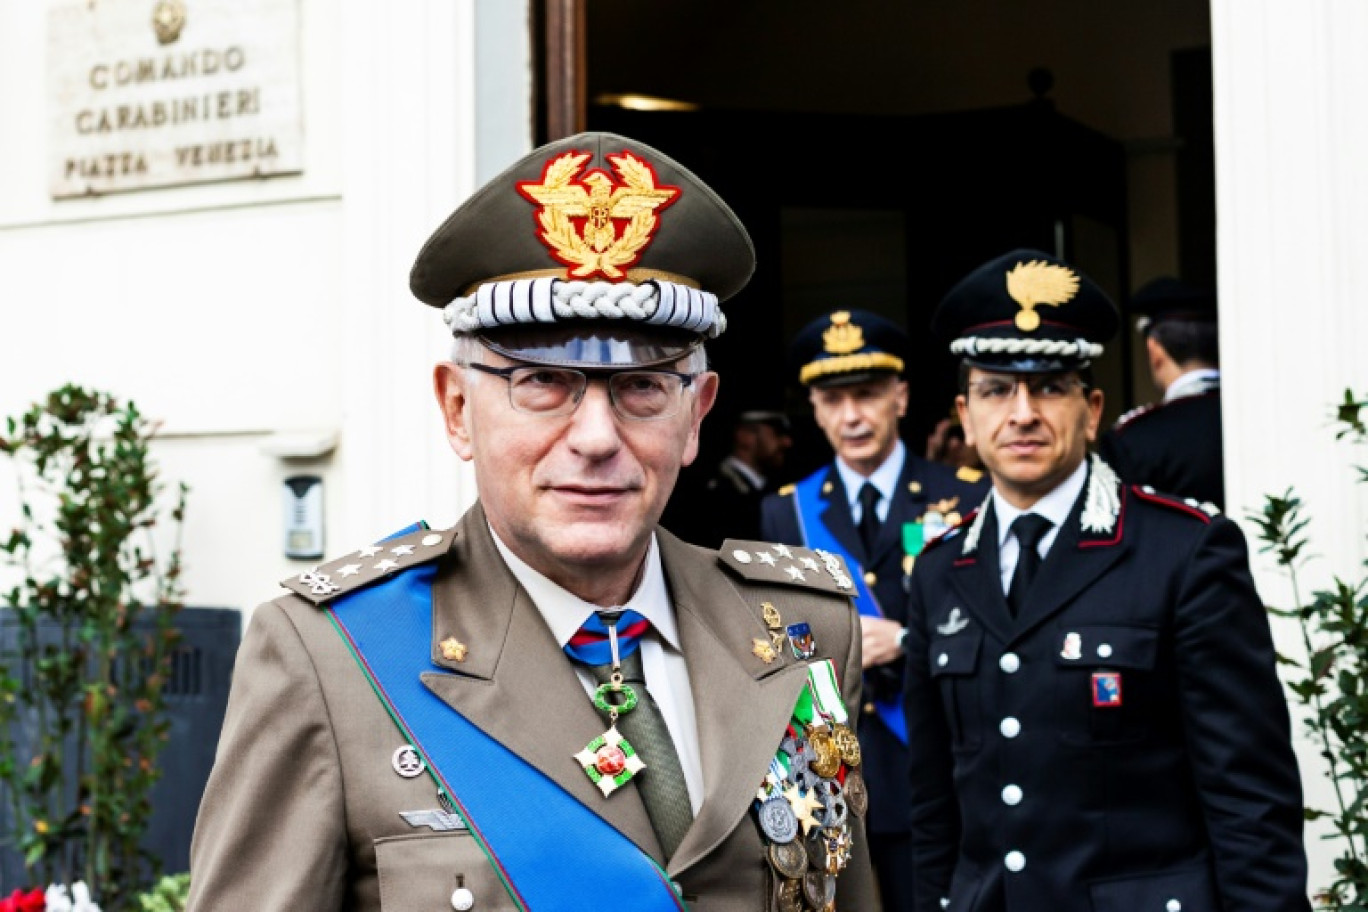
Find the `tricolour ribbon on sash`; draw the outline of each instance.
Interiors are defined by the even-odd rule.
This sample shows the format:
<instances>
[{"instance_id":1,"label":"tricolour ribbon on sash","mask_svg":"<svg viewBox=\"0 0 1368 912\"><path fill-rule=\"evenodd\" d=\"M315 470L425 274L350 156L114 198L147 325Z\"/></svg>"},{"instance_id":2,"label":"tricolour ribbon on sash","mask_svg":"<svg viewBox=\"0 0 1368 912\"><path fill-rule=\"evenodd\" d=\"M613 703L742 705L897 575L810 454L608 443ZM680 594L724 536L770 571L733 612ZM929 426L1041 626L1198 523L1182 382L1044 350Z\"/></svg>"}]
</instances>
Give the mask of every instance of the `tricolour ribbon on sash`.
<instances>
[{"instance_id":1,"label":"tricolour ribbon on sash","mask_svg":"<svg viewBox=\"0 0 1368 912\"><path fill-rule=\"evenodd\" d=\"M826 505L820 493L828 470L824 467L795 485L794 496L800 528L807 547L817 550L831 551L841 556L852 570L851 576L856 588L855 602L860 615L881 618L885 616L864 581L862 568L825 526L820 515ZM904 744L909 743L901 695L892 698L874 701L877 715L886 727Z\"/></svg>"},{"instance_id":2,"label":"tricolour ribbon on sash","mask_svg":"<svg viewBox=\"0 0 1368 912\"><path fill-rule=\"evenodd\" d=\"M454 805L520 910L597 908L609 897L616 908L681 911L686 908L665 874L649 855L543 774L473 725L424 686L419 675L441 670L430 663L431 587L437 564L428 563L341 598L325 609L398 728L425 760L431 774Z\"/></svg>"}]
</instances>

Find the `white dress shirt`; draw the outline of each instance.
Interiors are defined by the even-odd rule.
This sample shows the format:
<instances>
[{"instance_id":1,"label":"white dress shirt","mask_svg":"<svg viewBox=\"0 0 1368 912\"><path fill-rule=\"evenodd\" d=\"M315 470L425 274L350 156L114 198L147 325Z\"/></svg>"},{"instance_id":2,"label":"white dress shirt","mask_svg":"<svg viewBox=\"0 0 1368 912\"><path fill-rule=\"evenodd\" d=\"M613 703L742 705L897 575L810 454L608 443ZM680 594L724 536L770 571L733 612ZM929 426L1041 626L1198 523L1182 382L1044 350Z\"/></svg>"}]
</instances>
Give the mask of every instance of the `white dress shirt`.
<instances>
[{"instance_id":1,"label":"white dress shirt","mask_svg":"<svg viewBox=\"0 0 1368 912\"><path fill-rule=\"evenodd\" d=\"M1067 479L1025 511L1012 506L993 489L990 495L997 522L998 541L1002 592L1007 594L1019 555L1019 542L1011 530L1012 523L1025 512L1035 513L1049 520L1053 525L1041 538L1038 548L1041 559L1046 556L1082 490L1087 474L1088 461L1086 457Z\"/></svg>"},{"instance_id":2,"label":"white dress shirt","mask_svg":"<svg viewBox=\"0 0 1368 912\"><path fill-rule=\"evenodd\" d=\"M687 665L681 649L675 614L668 594L656 538L652 535L640 585L623 607L635 611L649 621L652 630L641 639L642 666L652 696L659 707L678 754L694 815L698 813L703 800L704 788L695 710ZM514 576L531 597L559 645L564 648L590 615L600 609L570 593L528 565L510 550L490 528L491 536ZM578 662L573 664L587 695L592 695L598 685L591 672ZM601 732L584 732L584 742Z\"/></svg>"},{"instance_id":3,"label":"white dress shirt","mask_svg":"<svg viewBox=\"0 0 1368 912\"><path fill-rule=\"evenodd\" d=\"M864 482L872 483L881 495L876 505L876 511L881 522L887 519L891 506L891 501L904 466L906 450L900 439L895 441L895 448L874 473L866 478L837 457L836 468L845 490L853 522L858 527L862 517L863 510L859 500L859 494Z\"/></svg>"}]
</instances>

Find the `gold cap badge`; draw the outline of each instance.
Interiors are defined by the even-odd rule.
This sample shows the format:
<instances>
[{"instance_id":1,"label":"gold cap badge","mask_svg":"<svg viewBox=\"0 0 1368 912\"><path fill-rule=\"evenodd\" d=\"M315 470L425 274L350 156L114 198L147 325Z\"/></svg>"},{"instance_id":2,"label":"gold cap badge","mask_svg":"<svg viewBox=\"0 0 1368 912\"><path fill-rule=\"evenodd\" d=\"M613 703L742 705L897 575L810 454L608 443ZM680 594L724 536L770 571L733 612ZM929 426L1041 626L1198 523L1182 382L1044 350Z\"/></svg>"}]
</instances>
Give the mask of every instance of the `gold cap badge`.
<instances>
[{"instance_id":1,"label":"gold cap badge","mask_svg":"<svg viewBox=\"0 0 1368 912\"><path fill-rule=\"evenodd\" d=\"M830 317L831 325L823 334L824 351L831 354L847 354L857 351L865 345L863 331L859 326L850 323L850 312L842 310L832 313Z\"/></svg>"},{"instance_id":2,"label":"gold cap badge","mask_svg":"<svg viewBox=\"0 0 1368 912\"><path fill-rule=\"evenodd\" d=\"M1035 308L1040 305L1057 306L1068 302L1079 292L1080 279L1070 268L1037 260L1026 263L1019 263L1005 275L1008 294L1023 308L1015 315L1015 324L1022 332L1032 332L1040 326L1041 319Z\"/></svg>"},{"instance_id":3,"label":"gold cap badge","mask_svg":"<svg viewBox=\"0 0 1368 912\"><path fill-rule=\"evenodd\" d=\"M568 267L568 278L588 278L599 274L609 279L622 279L626 269L637 262L659 227L658 213L679 198L680 187L657 186L655 172L649 164L627 152L607 156L619 183L598 167L579 178L592 153L571 151L548 161L540 181L522 181L517 184L518 193L540 206L536 214L541 239L557 261Z\"/></svg>"}]
</instances>

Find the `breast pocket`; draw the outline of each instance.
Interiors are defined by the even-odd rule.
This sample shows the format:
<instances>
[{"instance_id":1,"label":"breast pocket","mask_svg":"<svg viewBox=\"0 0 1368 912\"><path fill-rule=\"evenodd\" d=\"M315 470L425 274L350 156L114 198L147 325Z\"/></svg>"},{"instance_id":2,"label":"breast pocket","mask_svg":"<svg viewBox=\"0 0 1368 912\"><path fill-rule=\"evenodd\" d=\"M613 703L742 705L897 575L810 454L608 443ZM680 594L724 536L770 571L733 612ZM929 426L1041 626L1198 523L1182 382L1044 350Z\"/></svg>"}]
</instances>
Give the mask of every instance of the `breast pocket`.
<instances>
[{"instance_id":1,"label":"breast pocket","mask_svg":"<svg viewBox=\"0 0 1368 912\"><path fill-rule=\"evenodd\" d=\"M475 910L513 910L517 908L473 837L467 832L407 836L379 838L375 843L381 905L383 912L414 912L418 910L447 910L463 907ZM460 897L453 897L458 890L469 891ZM454 899L464 900L459 905Z\"/></svg>"},{"instance_id":2,"label":"breast pocket","mask_svg":"<svg viewBox=\"0 0 1368 912\"><path fill-rule=\"evenodd\" d=\"M1065 741L1091 744L1126 743L1148 736L1153 702L1153 678L1159 652L1159 631L1148 627L1117 625L1064 626L1057 627L1053 647L1056 672L1056 705L1062 716L1059 731Z\"/></svg>"},{"instance_id":3,"label":"breast pocket","mask_svg":"<svg viewBox=\"0 0 1368 912\"><path fill-rule=\"evenodd\" d=\"M928 656L931 677L938 685L952 737L952 745L957 749L975 749L981 741L981 715L979 707L979 682L977 676L983 637L982 629L975 624L952 635L935 635L929 643Z\"/></svg>"}]
</instances>

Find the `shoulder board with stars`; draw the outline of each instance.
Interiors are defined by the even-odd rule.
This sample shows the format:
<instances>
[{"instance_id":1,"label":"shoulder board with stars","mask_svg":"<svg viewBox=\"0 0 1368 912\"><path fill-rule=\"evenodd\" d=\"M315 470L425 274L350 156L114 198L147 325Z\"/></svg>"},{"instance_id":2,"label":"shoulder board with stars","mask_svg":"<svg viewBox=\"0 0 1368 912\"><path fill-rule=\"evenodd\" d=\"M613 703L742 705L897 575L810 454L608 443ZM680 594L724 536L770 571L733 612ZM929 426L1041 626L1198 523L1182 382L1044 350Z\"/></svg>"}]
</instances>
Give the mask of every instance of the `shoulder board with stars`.
<instances>
[{"instance_id":1,"label":"shoulder board with stars","mask_svg":"<svg viewBox=\"0 0 1368 912\"><path fill-rule=\"evenodd\" d=\"M281 581L281 585L317 606L322 605L398 573L445 555L455 534L455 528L442 531L421 528L412 532L385 540Z\"/></svg>"},{"instance_id":2,"label":"shoulder board with stars","mask_svg":"<svg viewBox=\"0 0 1368 912\"><path fill-rule=\"evenodd\" d=\"M923 554L943 542L955 537L968 525L974 522L980 512L981 508L976 508L961 518L960 521L950 526L940 533L926 542L923 548Z\"/></svg>"},{"instance_id":3,"label":"shoulder board with stars","mask_svg":"<svg viewBox=\"0 0 1368 912\"><path fill-rule=\"evenodd\" d=\"M854 585L840 556L830 552L767 542L727 539L719 551L720 561L737 575L751 581L799 586L849 596L855 595Z\"/></svg>"},{"instance_id":4,"label":"shoulder board with stars","mask_svg":"<svg viewBox=\"0 0 1368 912\"><path fill-rule=\"evenodd\" d=\"M1142 486L1132 486L1132 491L1140 498L1146 501L1194 516L1206 523L1210 523L1212 518L1220 513L1220 509L1214 504L1209 502L1201 502L1193 498L1184 498L1159 492L1149 485Z\"/></svg>"}]
</instances>

